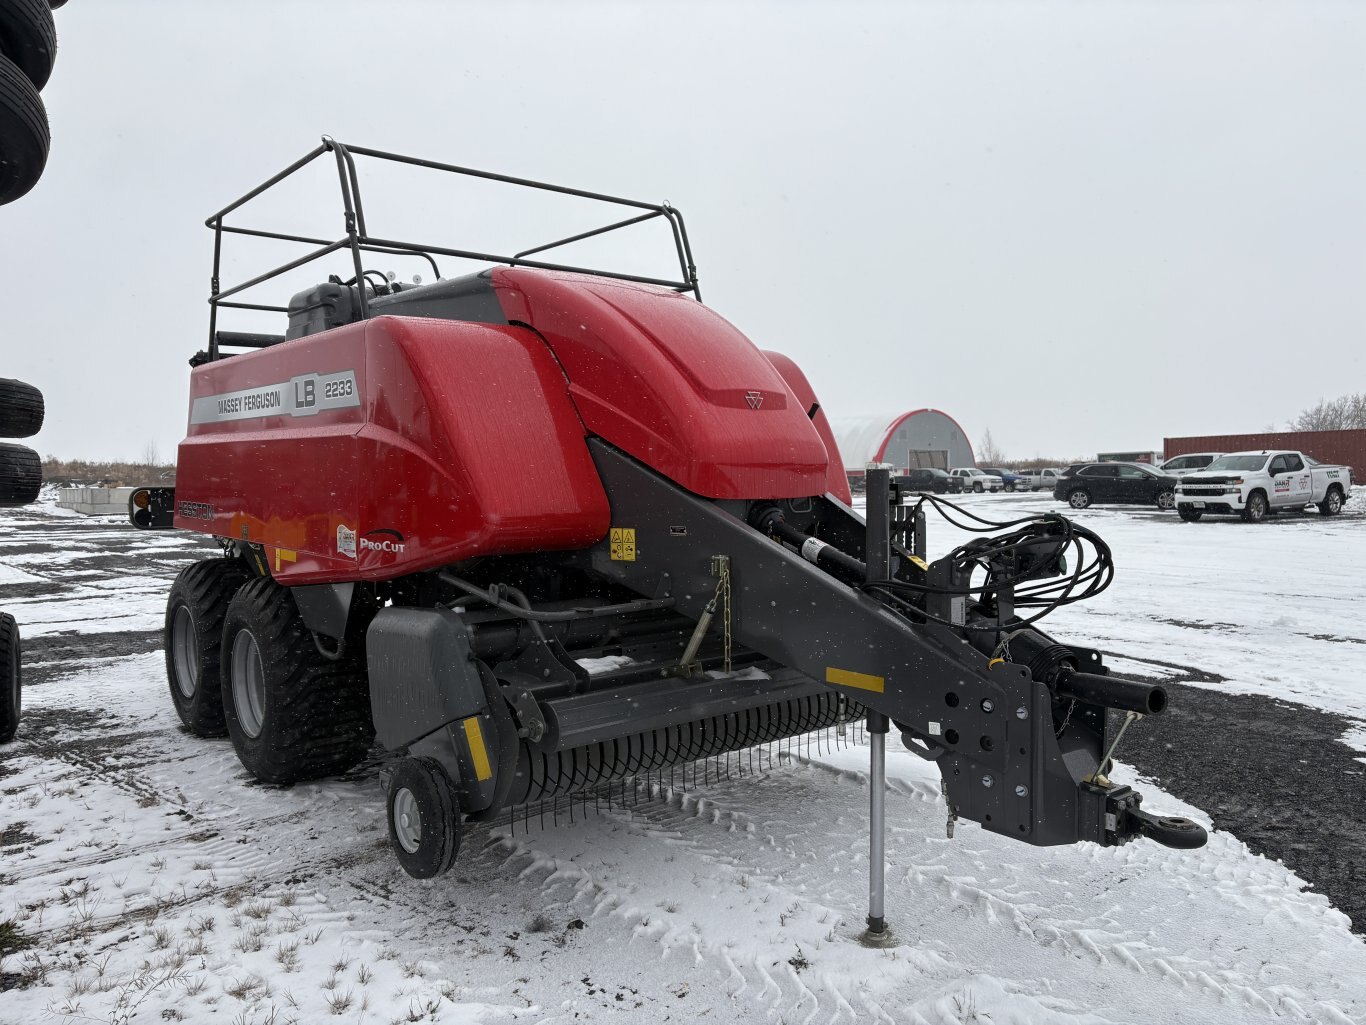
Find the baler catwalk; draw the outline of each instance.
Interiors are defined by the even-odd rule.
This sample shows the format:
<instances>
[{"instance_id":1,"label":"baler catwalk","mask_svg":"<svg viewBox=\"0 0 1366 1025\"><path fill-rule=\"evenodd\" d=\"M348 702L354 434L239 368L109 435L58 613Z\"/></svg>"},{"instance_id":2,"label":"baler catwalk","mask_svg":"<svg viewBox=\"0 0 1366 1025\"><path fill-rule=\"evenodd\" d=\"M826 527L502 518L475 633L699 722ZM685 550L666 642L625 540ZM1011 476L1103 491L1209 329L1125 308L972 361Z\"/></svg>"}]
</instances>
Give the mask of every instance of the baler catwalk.
<instances>
[{"instance_id":1,"label":"baler catwalk","mask_svg":"<svg viewBox=\"0 0 1366 1025\"><path fill-rule=\"evenodd\" d=\"M187 568L172 587L166 618L169 691L183 722L199 735L229 734L242 763L261 780L284 783L346 771L377 743L394 758L388 798L391 837L400 864L417 877L439 874L455 860L463 820L486 820L520 804L863 718L874 739L874 837L880 835L877 763L888 728L941 768L949 815L1031 844L1121 843L1142 835L1179 848L1205 842L1199 825L1145 814L1135 791L1107 780L1107 708L1145 715L1165 711L1162 689L1110 679L1098 652L1057 642L1033 625L1052 608L1096 594L1113 576L1105 542L1060 515L996 524L908 490L884 471L869 472L866 520L854 512L841 460L814 389L792 359L761 350L702 302L686 230L678 210L324 141L314 152L210 219L216 241L209 345L192 360L190 415L173 491L149 488L134 495L134 523L199 531L220 538L224 555ZM376 236L367 232L355 157L408 163L632 209L630 218L506 256ZM347 224L338 240L288 235L226 222L245 203L315 159L335 158ZM667 224L680 270L675 281L545 262L547 250L653 220ZM218 253L234 233L312 247L307 255L230 288L219 283ZM333 253L348 258L348 270L276 307L234 297ZM926 513L935 509L983 537L927 562ZM288 323L282 335L219 332L219 315L239 308L278 311ZM424 259L439 275L431 284L400 284L366 266L374 253ZM437 257L480 261L485 269L441 280ZM613 670L589 674L582 661L620 655Z\"/></svg>"}]
</instances>

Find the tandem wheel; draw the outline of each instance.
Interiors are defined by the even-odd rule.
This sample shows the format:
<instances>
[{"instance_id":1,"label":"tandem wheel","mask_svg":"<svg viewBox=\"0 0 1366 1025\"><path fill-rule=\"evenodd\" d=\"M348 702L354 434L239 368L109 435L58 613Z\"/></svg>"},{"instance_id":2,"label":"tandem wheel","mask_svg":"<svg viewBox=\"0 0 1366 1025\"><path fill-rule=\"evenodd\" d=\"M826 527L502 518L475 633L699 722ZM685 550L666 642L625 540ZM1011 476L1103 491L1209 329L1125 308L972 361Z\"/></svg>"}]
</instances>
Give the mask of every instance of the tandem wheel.
<instances>
[{"instance_id":1,"label":"tandem wheel","mask_svg":"<svg viewBox=\"0 0 1366 1025\"><path fill-rule=\"evenodd\" d=\"M460 835L459 810L445 770L437 760L427 758L404 758L397 764L391 778L386 805L390 839L399 864L408 875L422 880L444 874L453 864L459 849Z\"/></svg>"}]
</instances>

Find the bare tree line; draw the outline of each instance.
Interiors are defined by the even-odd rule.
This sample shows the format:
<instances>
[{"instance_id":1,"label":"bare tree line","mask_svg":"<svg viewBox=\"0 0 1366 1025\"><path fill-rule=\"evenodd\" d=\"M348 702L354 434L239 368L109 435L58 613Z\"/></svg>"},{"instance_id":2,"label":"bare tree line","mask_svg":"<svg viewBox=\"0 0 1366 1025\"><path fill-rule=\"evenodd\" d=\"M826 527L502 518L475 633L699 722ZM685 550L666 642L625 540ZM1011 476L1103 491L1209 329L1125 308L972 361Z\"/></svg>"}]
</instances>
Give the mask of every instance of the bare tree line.
<instances>
[{"instance_id":1,"label":"bare tree line","mask_svg":"<svg viewBox=\"0 0 1366 1025\"><path fill-rule=\"evenodd\" d=\"M1297 431L1313 431L1355 429L1366 429L1366 392L1345 395L1331 400L1321 399L1317 405L1303 411L1289 422L1289 429Z\"/></svg>"}]
</instances>

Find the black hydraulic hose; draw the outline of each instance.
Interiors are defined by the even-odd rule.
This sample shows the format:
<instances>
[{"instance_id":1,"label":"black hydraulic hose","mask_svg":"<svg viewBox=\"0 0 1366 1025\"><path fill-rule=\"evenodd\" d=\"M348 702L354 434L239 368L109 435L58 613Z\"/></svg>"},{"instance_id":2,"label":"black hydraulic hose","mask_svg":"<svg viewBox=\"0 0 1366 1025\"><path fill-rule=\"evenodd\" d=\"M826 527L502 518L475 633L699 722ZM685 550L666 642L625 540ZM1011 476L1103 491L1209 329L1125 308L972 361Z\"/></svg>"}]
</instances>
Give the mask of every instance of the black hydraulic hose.
<instances>
[{"instance_id":1,"label":"black hydraulic hose","mask_svg":"<svg viewBox=\"0 0 1366 1025\"><path fill-rule=\"evenodd\" d=\"M507 613L526 620L541 622L566 622L588 618L596 618L657 609L672 609L675 605L674 598L644 599L612 605L583 607L559 611L536 611L499 598L496 593L496 588L484 588L445 571L437 575L443 581Z\"/></svg>"},{"instance_id":2,"label":"black hydraulic hose","mask_svg":"<svg viewBox=\"0 0 1366 1025\"><path fill-rule=\"evenodd\" d=\"M1052 682L1053 690L1061 697L1072 698L1093 705L1137 712L1146 715L1160 714L1167 708L1167 696L1164 688L1156 685L1120 680L1109 677L1073 671L1064 667Z\"/></svg>"},{"instance_id":3,"label":"black hydraulic hose","mask_svg":"<svg viewBox=\"0 0 1366 1025\"><path fill-rule=\"evenodd\" d=\"M846 579L851 583L861 584L866 580L867 571L865 563L822 541L787 524L781 510L774 506L759 510L754 519L755 526L769 536L775 537L797 548L802 557L836 576Z\"/></svg>"}]
</instances>

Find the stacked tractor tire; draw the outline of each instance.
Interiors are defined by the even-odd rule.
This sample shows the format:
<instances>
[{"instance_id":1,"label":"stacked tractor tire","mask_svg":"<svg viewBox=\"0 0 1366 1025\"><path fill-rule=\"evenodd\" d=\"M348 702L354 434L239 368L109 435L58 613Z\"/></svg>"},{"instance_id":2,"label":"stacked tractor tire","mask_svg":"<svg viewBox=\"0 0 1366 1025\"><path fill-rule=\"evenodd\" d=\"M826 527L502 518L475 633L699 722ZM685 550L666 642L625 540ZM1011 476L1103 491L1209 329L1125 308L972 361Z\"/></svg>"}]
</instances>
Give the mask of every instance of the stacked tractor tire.
<instances>
[{"instance_id":1,"label":"stacked tractor tire","mask_svg":"<svg viewBox=\"0 0 1366 1025\"><path fill-rule=\"evenodd\" d=\"M21 708L21 671L19 630L14 618L6 612L0 612L0 743L11 741L17 731ZM25 446L0 441L0 507L9 508L26 505L37 499L41 485L41 462L37 453ZM0 438L27 438L39 432L44 418L44 403L41 391L18 380L0 379Z\"/></svg>"},{"instance_id":2,"label":"stacked tractor tire","mask_svg":"<svg viewBox=\"0 0 1366 1025\"><path fill-rule=\"evenodd\" d=\"M50 142L48 119L40 93L51 75L56 53L56 34L52 10L66 0L0 0L0 205L19 199L35 186L46 165Z\"/></svg>"},{"instance_id":3,"label":"stacked tractor tire","mask_svg":"<svg viewBox=\"0 0 1366 1025\"><path fill-rule=\"evenodd\" d=\"M46 165L50 142L48 119L40 93L51 75L56 55L56 34L52 11L66 0L0 0L0 206L22 197L35 186ZM0 611L0 744L11 740L17 731L21 708L21 669L19 629L12 616ZM24 446L0 441L0 507L11 508L28 504L37 499L41 484L41 462L36 452ZM39 390L21 381L0 378L0 439L26 438L38 433L44 419L44 401Z\"/></svg>"}]
</instances>

